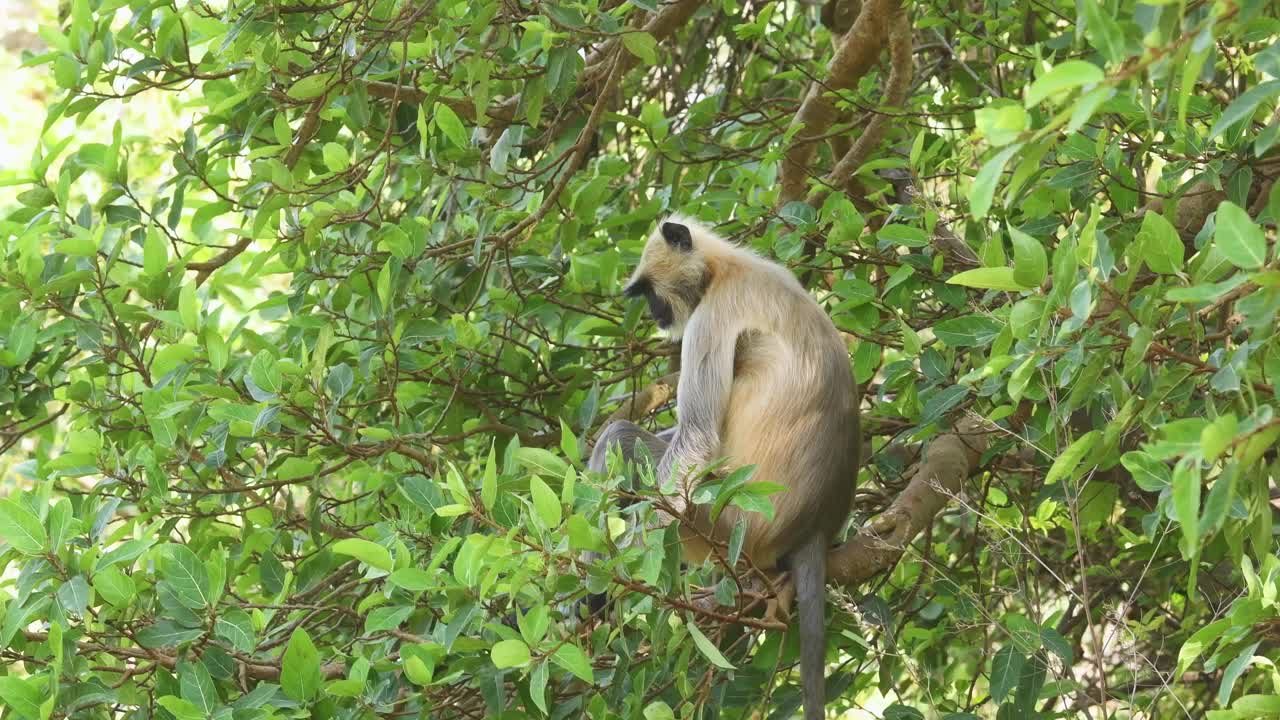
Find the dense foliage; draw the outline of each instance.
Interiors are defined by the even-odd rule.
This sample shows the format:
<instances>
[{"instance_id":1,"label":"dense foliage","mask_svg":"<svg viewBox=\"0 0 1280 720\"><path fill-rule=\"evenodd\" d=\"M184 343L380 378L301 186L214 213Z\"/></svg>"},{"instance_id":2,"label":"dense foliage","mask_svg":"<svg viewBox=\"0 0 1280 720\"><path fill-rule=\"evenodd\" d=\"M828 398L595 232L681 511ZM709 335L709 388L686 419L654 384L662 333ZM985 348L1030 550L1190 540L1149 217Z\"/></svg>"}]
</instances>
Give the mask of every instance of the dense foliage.
<instances>
[{"instance_id":1,"label":"dense foliage","mask_svg":"<svg viewBox=\"0 0 1280 720\"><path fill-rule=\"evenodd\" d=\"M828 674L833 706L855 717L1280 717L1280 563L1273 524L1280 369L1279 187L1280 18L1260 0L1090 0L805 2L604 0L69 0L49 16L24 64L49 113L29 163L0 180L0 698L5 718L196 718L788 717L798 704L794 635L765 627L724 567L681 568L670 531L643 531L653 493L644 474L586 472L582 457L610 413L670 426L672 351L616 292L657 217L689 212L794 269L848 336L851 366L864 390L864 467L850 537L916 482L934 501L904 554L875 555L873 580L832 587ZM767 485L712 483L700 499L768 511ZM574 616L576 600L607 587L616 600L601 617ZM956 437L971 442L958 463L930 465Z\"/></svg>"}]
</instances>

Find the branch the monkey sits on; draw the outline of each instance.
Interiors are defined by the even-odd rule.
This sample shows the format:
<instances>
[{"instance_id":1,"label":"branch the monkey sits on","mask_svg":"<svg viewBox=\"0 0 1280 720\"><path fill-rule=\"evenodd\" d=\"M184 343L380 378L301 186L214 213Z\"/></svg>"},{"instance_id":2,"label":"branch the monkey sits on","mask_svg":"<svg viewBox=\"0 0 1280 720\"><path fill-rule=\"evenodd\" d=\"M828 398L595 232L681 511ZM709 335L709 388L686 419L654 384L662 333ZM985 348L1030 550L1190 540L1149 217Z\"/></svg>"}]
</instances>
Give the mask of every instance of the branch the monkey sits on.
<instances>
[{"instance_id":1,"label":"branch the monkey sits on","mask_svg":"<svg viewBox=\"0 0 1280 720\"><path fill-rule=\"evenodd\" d=\"M694 220L675 215L660 223L647 242L624 296L645 299L658 326L682 345L676 409L678 423L673 435L656 436L627 421L614 422L603 432L593 450L589 468L604 472L609 449L616 446L629 461L638 440L658 459L657 478L661 487L674 477L676 493L668 502L682 518L681 537L686 562L701 563L712 550L704 538L725 543L740 519L746 527L743 551L753 565L772 573L785 586L778 599L785 607L793 589L798 605L805 720L824 716L825 631L824 626L826 553L849 513L858 463L858 399L846 348L830 319L789 270L725 240ZM726 470L755 464L754 481L770 481L787 489L773 496L774 518L727 506L712 527L707 507L688 507L692 482L701 468L723 458Z\"/></svg>"}]
</instances>

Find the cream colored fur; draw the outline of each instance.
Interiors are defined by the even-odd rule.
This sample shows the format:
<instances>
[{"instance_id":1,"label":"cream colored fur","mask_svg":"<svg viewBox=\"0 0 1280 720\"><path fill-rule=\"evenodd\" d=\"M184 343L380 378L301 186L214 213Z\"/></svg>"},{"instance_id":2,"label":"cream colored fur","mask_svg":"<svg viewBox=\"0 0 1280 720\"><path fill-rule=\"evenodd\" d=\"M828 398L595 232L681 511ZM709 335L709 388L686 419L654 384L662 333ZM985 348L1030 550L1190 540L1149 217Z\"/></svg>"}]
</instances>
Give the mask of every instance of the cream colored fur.
<instances>
[{"instance_id":1,"label":"cream colored fur","mask_svg":"<svg viewBox=\"0 0 1280 720\"><path fill-rule=\"evenodd\" d=\"M724 542L741 516L749 522L744 550L758 567L768 568L814 533L829 537L838 530L849 512L858 459L856 395L845 345L827 315L787 269L728 241L696 221L679 215L664 220L688 226L693 242L692 252L671 248L657 229L649 239L632 279L647 278L673 308L676 319L668 334L683 341L680 378L677 394L678 429L659 467L659 478L668 478L679 466L679 494L688 496L687 471L727 457L728 469L755 464L753 480L777 483L788 489L771 497L776 509L773 519L727 507L713 529L707 517L695 513L695 527ZM708 550L694 532L685 532L687 559L698 562ZM706 289L695 305L684 299L701 283Z\"/></svg>"}]
</instances>

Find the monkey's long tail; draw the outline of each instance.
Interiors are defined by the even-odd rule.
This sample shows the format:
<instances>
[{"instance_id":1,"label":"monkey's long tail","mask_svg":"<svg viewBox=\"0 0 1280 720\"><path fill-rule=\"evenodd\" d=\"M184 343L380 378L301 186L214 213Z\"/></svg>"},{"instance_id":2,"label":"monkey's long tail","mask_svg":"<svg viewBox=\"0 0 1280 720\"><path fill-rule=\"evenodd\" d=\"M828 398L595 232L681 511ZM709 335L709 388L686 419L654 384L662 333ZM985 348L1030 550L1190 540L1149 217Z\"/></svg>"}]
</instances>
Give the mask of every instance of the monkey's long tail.
<instances>
[{"instance_id":1,"label":"monkey's long tail","mask_svg":"<svg viewBox=\"0 0 1280 720\"><path fill-rule=\"evenodd\" d=\"M796 589L800 643L800 661L804 715L805 720L822 720L825 715L825 660L826 642L824 622L826 557L827 545L823 533L816 533L793 553L790 562Z\"/></svg>"}]
</instances>

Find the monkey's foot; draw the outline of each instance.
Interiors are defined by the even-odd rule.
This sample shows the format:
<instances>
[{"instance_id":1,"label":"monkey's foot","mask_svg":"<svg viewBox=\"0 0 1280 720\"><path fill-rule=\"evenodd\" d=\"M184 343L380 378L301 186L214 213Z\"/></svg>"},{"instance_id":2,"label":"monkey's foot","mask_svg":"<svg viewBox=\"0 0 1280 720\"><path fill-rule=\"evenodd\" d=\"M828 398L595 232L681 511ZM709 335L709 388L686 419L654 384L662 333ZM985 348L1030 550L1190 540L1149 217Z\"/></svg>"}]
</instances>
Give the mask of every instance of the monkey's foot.
<instances>
[{"instance_id":1,"label":"monkey's foot","mask_svg":"<svg viewBox=\"0 0 1280 720\"><path fill-rule=\"evenodd\" d=\"M795 595L795 586L790 573L784 573L774 579L774 586L776 590L776 595L767 601L764 619L769 622L773 622L785 627L790 624L792 607Z\"/></svg>"}]
</instances>

